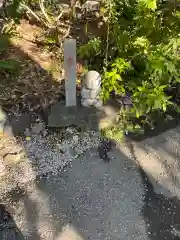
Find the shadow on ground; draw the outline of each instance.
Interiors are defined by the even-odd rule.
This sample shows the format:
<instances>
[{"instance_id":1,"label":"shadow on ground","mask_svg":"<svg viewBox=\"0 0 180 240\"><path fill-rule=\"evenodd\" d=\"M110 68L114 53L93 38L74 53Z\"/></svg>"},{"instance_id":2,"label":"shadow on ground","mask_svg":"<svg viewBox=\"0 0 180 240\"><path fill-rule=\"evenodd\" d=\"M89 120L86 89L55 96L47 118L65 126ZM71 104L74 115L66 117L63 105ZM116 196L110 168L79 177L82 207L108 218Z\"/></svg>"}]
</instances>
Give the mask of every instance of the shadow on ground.
<instances>
[{"instance_id":1,"label":"shadow on ground","mask_svg":"<svg viewBox=\"0 0 180 240\"><path fill-rule=\"evenodd\" d=\"M12 216L6 208L6 206L2 204L0 204L0 239L3 240L24 240L24 238L21 232L14 221Z\"/></svg>"},{"instance_id":2,"label":"shadow on ground","mask_svg":"<svg viewBox=\"0 0 180 240\"><path fill-rule=\"evenodd\" d=\"M180 223L178 216L180 205L178 198L167 198L160 194L156 194L151 183L143 170L138 168L133 160L123 154L120 150L112 148L109 152L110 163L104 162L97 153L98 149L96 147L84 156L74 161L71 168L67 167L63 171L56 175L49 173L45 176L40 176L36 182L31 183L27 193L23 195L17 200L13 194L9 197L11 201L6 206L1 204L1 224L0 234L6 231L14 236L6 239L29 239L38 240L42 238L60 240L68 236L77 239L100 239L123 240L127 239L138 240L142 239L163 240L179 239ZM38 76L39 81L44 74L48 77L50 85L54 84L56 89L60 86L53 81L52 76L30 59L29 60L35 72ZM27 96L29 96L29 87L32 95L38 88L32 89L31 82L33 85L34 77L33 76L24 83L22 87L26 89ZM32 121L28 121L21 118L18 122L19 128L21 132L31 125ZM10 119L13 128L13 132L19 135L18 126ZM22 58L29 58L19 49L12 49L17 52ZM7 99L1 102L3 109L9 109ZM11 218L10 211L12 215L16 215L17 223ZM13 226L10 231L7 221L11 221ZM27 101L23 98L18 104L23 105ZM9 89L18 86L10 83ZM27 237L26 227L31 234ZM4 217L4 213L6 209L8 218ZM13 211L13 202L16 202L16 206ZM18 218L14 210L19 212ZM107 156L106 150L102 155ZM44 91L40 97L44 98ZM34 105L41 104L35 101ZM6 240L5 235L1 239ZM21 110L26 114L26 110ZM42 117L45 121L48 119Z\"/></svg>"},{"instance_id":3,"label":"shadow on ground","mask_svg":"<svg viewBox=\"0 0 180 240\"><path fill-rule=\"evenodd\" d=\"M39 176L37 180L31 184L26 193L15 199L11 193L11 202L15 201L17 205L15 209L22 217L16 219L26 239L47 239L64 240L69 238L74 239L102 239L123 240L128 239L132 240L147 239L158 240L169 239L167 240L179 239L180 223L179 217L180 204L179 199L175 197L169 198L155 192L152 184L149 180L147 174L141 169L128 157L123 154L120 150L112 148L108 153L110 160L109 164L100 159L95 148L83 156L77 159L72 163L72 167L67 167L62 171L55 175L49 173L45 176ZM31 234L28 236L26 231ZM18 222L21 218L21 224ZM13 238L18 240L20 238Z\"/></svg>"},{"instance_id":4,"label":"shadow on ground","mask_svg":"<svg viewBox=\"0 0 180 240\"><path fill-rule=\"evenodd\" d=\"M162 239L179 240L180 238L180 220L179 216L180 208L180 202L178 198L174 197L170 198L166 197L162 194L159 194L155 193L152 183L149 181L148 177L142 169L140 170L143 181L143 183L146 188L146 193L144 201L144 205L142 211L142 215L145 221L146 225L146 230L148 235L150 239L155 240L164 240Z\"/></svg>"}]
</instances>

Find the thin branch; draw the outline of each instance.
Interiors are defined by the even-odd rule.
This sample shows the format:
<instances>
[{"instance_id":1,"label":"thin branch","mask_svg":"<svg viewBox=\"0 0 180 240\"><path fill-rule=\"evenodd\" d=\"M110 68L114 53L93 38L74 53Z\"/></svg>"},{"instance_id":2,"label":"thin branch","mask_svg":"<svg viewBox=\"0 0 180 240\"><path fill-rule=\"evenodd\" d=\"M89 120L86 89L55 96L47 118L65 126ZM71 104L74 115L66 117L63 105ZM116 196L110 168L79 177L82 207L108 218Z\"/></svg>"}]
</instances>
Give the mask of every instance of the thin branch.
<instances>
[{"instance_id":1,"label":"thin branch","mask_svg":"<svg viewBox=\"0 0 180 240\"><path fill-rule=\"evenodd\" d=\"M21 6L31 13L37 20L41 22L40 18L26 5L22 3L21 2Z\"/></svg>"},{"instance_id":2,"label":"thin branch","mask_svg":"<svg viewBox=\"0 0 180 240\"><path fill-rule=\"evenodd\" d=\"M47 13L46 12L44 5L44 0L39 0L39 5L42 12L44 16L50 25L52 23Z\"/></svg>"},{"instance_id":3,"label":"thin branch","mask_svg":"<svg viewBox=\"0 0 180 240\"><path fill-rule=\"evenodd\" d=\"M67 31L64 37L65 38L69 35L71 26L69 26Z\"/></svg>"},{"instance_id":4,"label":"thin branch","mask_svg":"<svg viewBox=\"0 0 180 240\"><path fill-rule=\"evenodd\" d=\"M29 12L41 23L43 23L47 28L48 26L45 22L40 19L38 15L34 14L36 13L26 5L22 3L21 2L21 6Z\"/></svg>"},{"instance_id":5,"label":"thin branch","mask_svg":"<svg viewBox=\"0 0 180 240\"><path fill-rule=\"evenodd\" d=\"M110 29L109 26L109 21L108 19L107 26L107 32L106 45L105 61L105 69L107 70L108 61L108 57L109 45L109 33Z\"/></svg>"},{"instance_id":6,"label":"thin branch","mask_svg":"<svg viewBox=\"0 0 180 240\"><path fill-rule=\"evenodd\" d=\"M56 22L62 17L63 13L63 11L57 16L56 21Z\"/></svg>"},{"instance_id":7,"label":"thin branch","mask_svg":"<svg viewBox=\"0 0 180 240\"><path fill-rule=\"evenodd\" d=\"M60 42L65 38L67 38L70 32L71 26L69 26L66 32L63 37L59 38L59 42Z\"/></svg>"}]
</instances>

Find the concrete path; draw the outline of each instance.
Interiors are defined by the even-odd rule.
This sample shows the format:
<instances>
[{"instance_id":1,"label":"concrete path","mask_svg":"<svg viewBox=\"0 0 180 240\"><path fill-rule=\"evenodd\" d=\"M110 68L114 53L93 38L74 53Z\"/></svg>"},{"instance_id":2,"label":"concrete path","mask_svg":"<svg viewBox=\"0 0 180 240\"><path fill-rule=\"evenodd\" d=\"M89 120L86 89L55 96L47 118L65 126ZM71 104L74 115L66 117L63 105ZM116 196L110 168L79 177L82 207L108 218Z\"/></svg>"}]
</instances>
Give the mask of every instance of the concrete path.
<instances>
[{"instance_id":1,"label":"concrete path","mask_svg":"<svg viewBox=\"0 0 180 240\"><path fill-rule=\"evenodd\" d=\"M180 128L169 131L155 138L138 143L130 143L126 145L121 144L118 148L113 148L109 155L111 159L110 163L106 163L99 159L96 148L72 162L72 167L68 167L63 171L56 175L48 174L42 178L30 184L19 197L18 200L13 200L15 207L9 205L9 210L16 226L7 232L4 228L0 233L0 239L7 240L11 239L46 240L64 240L68 239L91 240L137 240L141 239L146 240L166 240L180 239L180 219L179 215L180 209L179 196L180 198L179 181L179 153L178 149L179 145ZM13 230L17 228L17 234Z\"/></svg>"},{"instance_id":2,"label":"concrete path","mask_svg":"<svg viewBox=\"0 0 180 240\"><path fill-rule=\"evenodd\" d=\"M75 160L71 168L66 168L64 172L56 176L48 175L48 177L39 180L37 184L31 186L23 198L19 201L19 207L15 210L19 212L14 221L22 223L19 226L24 236L30 235L27 239L46 239L50 240L82 239L109 239L116 240L120 239L124 240L139 239L148 239L146 232L146 227L141 212L143 207L144 189L140 173L133 162L116 149L109 154L112 160L109 164L103 162L99 159L95 150L91 151L91 155L87 153L83 158Z\"/></svg>"}]
</instances>

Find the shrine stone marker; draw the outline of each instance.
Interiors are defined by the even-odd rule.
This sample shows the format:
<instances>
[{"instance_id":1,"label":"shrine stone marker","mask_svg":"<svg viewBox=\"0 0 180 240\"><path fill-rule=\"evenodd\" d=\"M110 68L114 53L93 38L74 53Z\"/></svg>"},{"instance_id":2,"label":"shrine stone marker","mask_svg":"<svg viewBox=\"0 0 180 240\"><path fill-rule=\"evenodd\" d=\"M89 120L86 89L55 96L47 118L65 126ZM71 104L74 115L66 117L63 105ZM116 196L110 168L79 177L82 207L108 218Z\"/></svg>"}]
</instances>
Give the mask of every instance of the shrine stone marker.
<instances>
[{"instance_id":1,"label":"shrine stone marker","mask_svg":"<svg viewBox=\"0 0 180 240\"><path fill-rule=\"evenodd\" d=\"M112 124L116 118L118 113L117 109L112 111L111 107L109 112L109 106L102 106L98 107L94 104L90 106L88 105L82 104L82 99L76 96L76 39L65 39L64 46L64 59L65 81L65 101L62 100L54 104L51 108L50 113L48 117L48 127L64 127L72 125L83 126L93 129L97 129L106 127ZM96 71L91 71L88 75L89 77L87 82L91 83L92 81L91 88L92 88L93 84L98 85L96 86L99 90L100 82L100 76ZM83 86L81 92L82 98L85 97L82 93L83 91ZM92 94L92 89L89 89L91 96ZM86 98L91 98L93 97L88 95ZM87 93L87 89L85 89Z\"/></svg>"},{"instance_id":2,"label":"shrine stone marker","mask_svg":"<svg viewBox=\"0 0 180 240\"><path fill-rule=\"evenodd\" d=\"M76 40L74 39L65 39L64 46L64 60L65 78L65 87L66 91L65 95L66 99L66 106L76 106Z\"/></svg>"}]
</instances>

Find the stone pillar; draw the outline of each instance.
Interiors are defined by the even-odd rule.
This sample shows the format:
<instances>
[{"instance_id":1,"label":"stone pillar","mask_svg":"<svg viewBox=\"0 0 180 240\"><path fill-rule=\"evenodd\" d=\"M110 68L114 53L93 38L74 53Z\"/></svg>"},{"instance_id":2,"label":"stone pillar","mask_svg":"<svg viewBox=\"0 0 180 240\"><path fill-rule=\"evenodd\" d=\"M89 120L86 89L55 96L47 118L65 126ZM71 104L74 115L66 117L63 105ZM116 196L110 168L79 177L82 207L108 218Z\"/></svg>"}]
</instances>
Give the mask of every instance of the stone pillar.
<instances>
[{"instance_id":1,"label":"stone pillar","mask_svg":"<svg viewBox=\"0 0 180 240\"><path fill-rule=\"evenodd\" d=\"M65 78L66 97L66 106L76 106L76 40L74 39L65 39L64 46L64 60Z\"/></svg>"}]
</instances>

